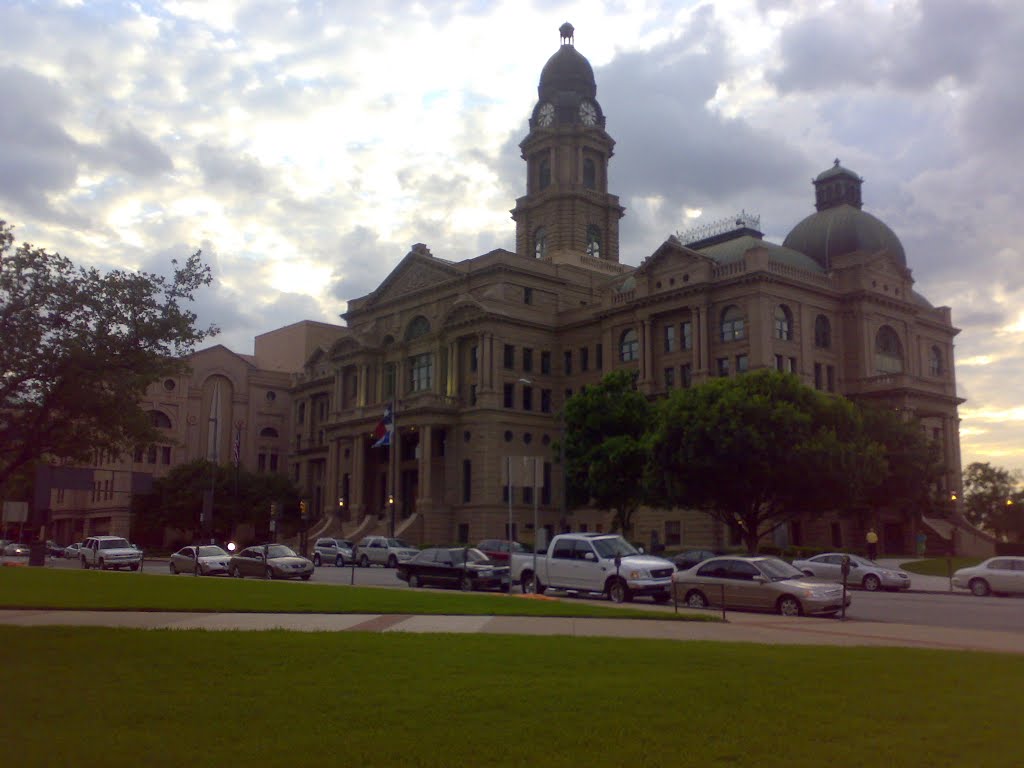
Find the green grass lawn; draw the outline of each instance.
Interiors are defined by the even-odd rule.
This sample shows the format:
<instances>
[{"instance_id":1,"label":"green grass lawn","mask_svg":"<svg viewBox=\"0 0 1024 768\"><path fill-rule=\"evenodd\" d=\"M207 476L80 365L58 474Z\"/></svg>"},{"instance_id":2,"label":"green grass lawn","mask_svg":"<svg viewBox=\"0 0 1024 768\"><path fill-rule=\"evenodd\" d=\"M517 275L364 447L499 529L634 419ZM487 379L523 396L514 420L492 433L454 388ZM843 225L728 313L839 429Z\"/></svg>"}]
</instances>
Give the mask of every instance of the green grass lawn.
<instances>
[{"instance_id":1,"label":"green grass lawn","mask_svg":"<svg viewBox=\"0 0 1024 768\"><path fill-rule=\"evenodd\" d=\"M905 563L900 566L909 572L926 575L946 577L960 568L974 566L981 562L983 558L969 557L953 557L948 562L946 558L934 558Z\"/></svg>"},{"instance_id":2,"label":"green grass lawn","mask_svg":"<svg viewBox=\"0 0 1024 768\"><path fill-rule=\"evenodd\" d=\"M593 604L531 599L494 593L467 594L458 591L397 589L212 577L168 576L123 572L109 572L40 568L0 568L0 608L26 607L71 609L247 612L505 615L639 618L646 619L717 620L715 614L666 612L614 607L597 601Z\"/></svg>"},{"instance_id":3,"label":"green grass lawn","mask_svg":"<svg viewBox=\"0 0 1024 768\"><path fill-rule=\"evenodd\" d=\"M342 633L232 632L0 627L7 665L0 713L13 765L194 766L467 766L664 767L692 766L950 768L1017 768L1021 763L1020 711L1024 701L1024 656L918 650L782 646L564 637Z\"/></svg>"}]
</instances>

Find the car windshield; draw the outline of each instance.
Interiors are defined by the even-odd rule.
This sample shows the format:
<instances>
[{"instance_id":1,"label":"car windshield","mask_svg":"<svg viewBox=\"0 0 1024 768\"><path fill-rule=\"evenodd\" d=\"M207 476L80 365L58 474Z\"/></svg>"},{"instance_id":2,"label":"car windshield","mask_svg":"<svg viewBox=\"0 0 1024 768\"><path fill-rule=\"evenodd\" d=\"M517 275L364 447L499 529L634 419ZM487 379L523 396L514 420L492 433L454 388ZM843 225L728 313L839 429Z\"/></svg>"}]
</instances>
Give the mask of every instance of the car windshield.
<instances>
[{"instance_id":1,"label":"car windshield","mask_svg":"<svg viewBox=\"0 0 1024 768\"><path fill-rule=\"evenodd\" d=\"M412 549L413 547L405 542L399 539L395 538L390 538L386 540L389 547L399 548L403 548Z\"/></svg>"},{"instance_id":2,"label":"car windshield","mask_svg":"<svg viewBox=\"0 0 1024 768\"><path fill-rule=\"evenodd\" d=\"M593 539L592 543L598 554L603 559L613 558L617 555L624 557L627 556L640 554L637 549L625 540L619 537L611 537L613 538Z\"/></svg>"},{"instance_id":3,"label":"car windshield","mask_svg":"<svg viewBox=\"0 0 1024 768\"><path fill-rule=\"evenodd\" d=\"M100 542L100 549L130 548L129 543L123 539L113 539L111 540L105 540Z\"/></svg>"},{"instance_id":4,"label":"car windshield","mask_svg":"<svg viewBox=\"0 0 1024 768\"><path fill-rule=\"evenodd\" d=\"M295 557L296 553L288 547L283 545L276 544L268 546L268 558Z\"/></svg>"},{"instance_id":5,"label":"car windshield","mask_svg":"<svg viewBox=\"0 0 1024 768\"><path fill-rule=\"evenodd\" d=\"M779 581L794 578L801 578L805 576L803 572L781 559L772 558L756 562L759 569L772 581Z\"/></svg>"},{"instance_id":6,"label":"car windshield","mask_svg":"<svg viewBox=\"0 0 1024 768\"><path fill-rule=\"evenodd\" d=\"M475 548L459 548L449 550L453 564L457 565L467 562L479 562L488 560L487 556L481 551Z\"/></svg>"},{"instance_id":7,"label":"car windshield","mask_svg":"<svg viewBox=\"0 0 1024 768\"><path fill-rule=\"evenodd\" d=\"M208 546L203 546L199 547L199 557L223 557L228 555L221 547L210 545Z\"/></svg>"}]
</instances>

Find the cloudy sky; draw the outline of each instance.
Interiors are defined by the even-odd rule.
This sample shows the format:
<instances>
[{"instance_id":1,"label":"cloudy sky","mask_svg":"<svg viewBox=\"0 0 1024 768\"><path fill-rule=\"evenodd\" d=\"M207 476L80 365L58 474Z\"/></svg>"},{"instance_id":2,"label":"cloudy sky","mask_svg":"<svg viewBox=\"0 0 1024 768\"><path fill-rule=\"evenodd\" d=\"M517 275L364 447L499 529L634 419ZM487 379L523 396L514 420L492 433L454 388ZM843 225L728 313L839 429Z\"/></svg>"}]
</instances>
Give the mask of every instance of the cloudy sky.
<instances>
[{"instance_id":1,"label":"cloudy sky","mask_svg":"<svg viewBox=\"0 0 1024 768\"><path fill-rule=\"evenodd\" d=\"M343 0L0 0L0 218L15 226L15 238L59 251L82 265L133 267L167 273L169 260L202 249L217 278L197 303L201 321L222 327L217 343L251 354L254 335L303 319L337 322L347 299L370 292L416 242L426 242L436 256L457 261L515 243L509 210L526 187L517 145L526 133L541 68L558 47L558 25L567 20L576 25L576 48L593 63L608 132L618 141L609 183L628 211L622 223L622 261L636 265L673 232L744 211L761 214L762 230L776 243L813 208L812 178L837 158L864 178L864 208L888 223L902 240L919 289L934 305L949 305L960 329L956 353L963 459L1024 470L1024 273L1017 231L1024 169L1024 6L1017 0L618 0L584 2Z\"/></svg>"}]
</instances>

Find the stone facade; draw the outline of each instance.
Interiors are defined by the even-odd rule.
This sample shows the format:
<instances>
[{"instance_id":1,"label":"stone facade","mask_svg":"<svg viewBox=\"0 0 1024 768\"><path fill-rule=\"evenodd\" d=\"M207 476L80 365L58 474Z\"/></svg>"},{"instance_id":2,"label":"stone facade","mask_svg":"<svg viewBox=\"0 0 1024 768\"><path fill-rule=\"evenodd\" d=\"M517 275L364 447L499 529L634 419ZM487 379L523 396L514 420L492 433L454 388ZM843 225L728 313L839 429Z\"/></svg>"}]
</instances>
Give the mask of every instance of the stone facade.
<instances>
[{"instance_id":1,"label":"stone facade","mask_svg":"<svg viewBox=\"0 0 1024 768\"><path fill-rule=\"evenodd\" d=\"M545 66L522 152L527 193L515 203L516 253L498 250L459 263L443 260L418 243L373 293L350 301L344 317L348 332L310 357L293 389L294 473L323 523L319 531L351 536L392 531L417 543L473 542L486 537L505 537L510 517L515 537L533 540L534 516L546 530L609 530L610 516L595 510L566 510L554 447L561 437L558 413L566 398L617 368L631 369L642 391L654 399L676 388L767 366L787 370L818 390L879 400L918 415L943 450L947 488L959 487L960 461L951 315L948 307L933 307L915 291L902 247L890 229L862 209L860 178L837 162L814 181L817 212L798 224L783 245L766 242L749 215L691 236L671 235L637 268L619 263L618 222L625 212L608 189L612 148L589 62L574 49L572 27L565 26L560 48ZM642 509L636 516L634 540L678 546L729 546L729 535L698 512ZM779 543L857 546L864 532L850 521L826 519L781 531ZM917 521L885 517L879 510L884 551L909 551ZM536 489L516 479L509 508L506 465L510 458L534 457L541 465ZM393 445L374 448L374 431L388 403L396 404Z\"/></svg>"}]
</instances>

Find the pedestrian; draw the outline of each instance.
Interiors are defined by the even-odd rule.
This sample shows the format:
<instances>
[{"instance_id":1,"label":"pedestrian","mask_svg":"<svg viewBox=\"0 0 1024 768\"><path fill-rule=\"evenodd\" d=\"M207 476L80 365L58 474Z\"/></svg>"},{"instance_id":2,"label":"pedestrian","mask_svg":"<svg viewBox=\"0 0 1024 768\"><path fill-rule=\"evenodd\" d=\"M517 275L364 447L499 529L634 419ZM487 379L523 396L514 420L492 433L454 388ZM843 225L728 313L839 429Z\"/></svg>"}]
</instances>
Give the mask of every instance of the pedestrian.
<instances>
[{"instance_id":1,"label":"pedestrian","mask_svg":"<svg viewBox=\"0 0 1024 768\"><path fill-rule=\"evenodd\" d=\"M873 527L870 527L866 535L867 553L868 559L874 561L877 556L877 552L878 536Z\"/></svg>"}]
</instances>

